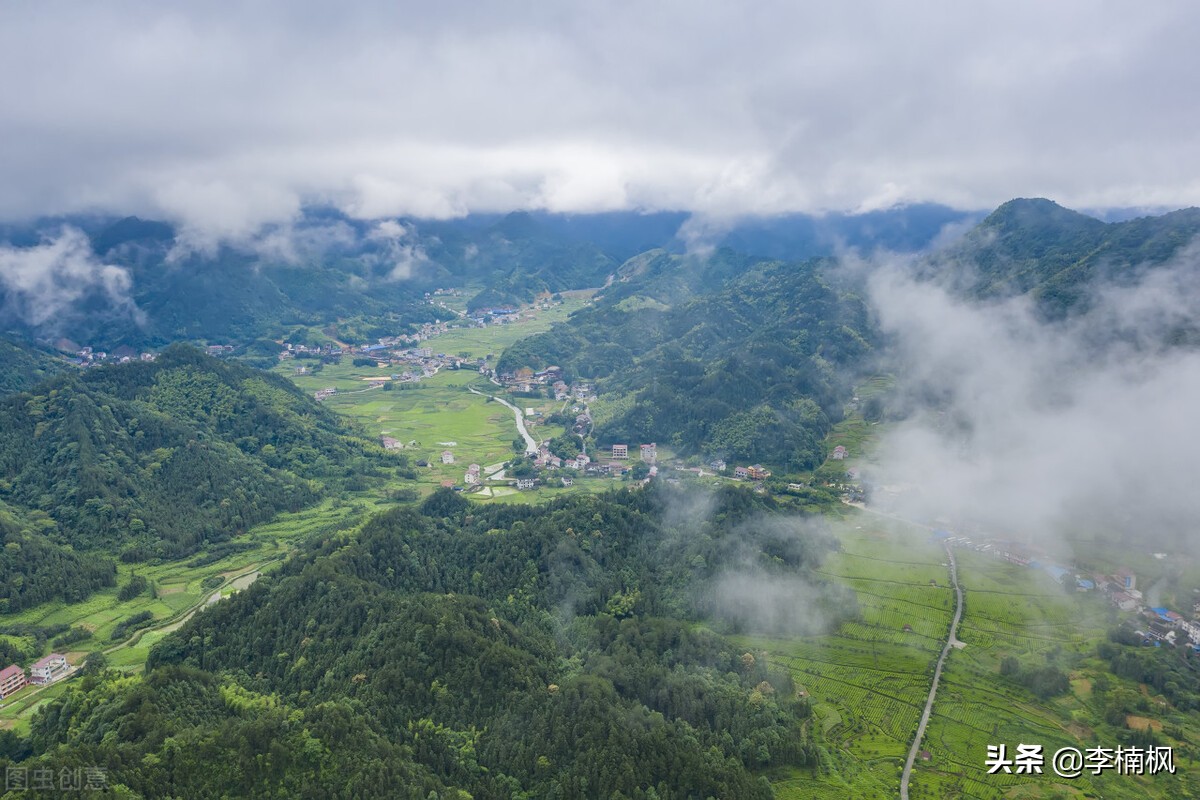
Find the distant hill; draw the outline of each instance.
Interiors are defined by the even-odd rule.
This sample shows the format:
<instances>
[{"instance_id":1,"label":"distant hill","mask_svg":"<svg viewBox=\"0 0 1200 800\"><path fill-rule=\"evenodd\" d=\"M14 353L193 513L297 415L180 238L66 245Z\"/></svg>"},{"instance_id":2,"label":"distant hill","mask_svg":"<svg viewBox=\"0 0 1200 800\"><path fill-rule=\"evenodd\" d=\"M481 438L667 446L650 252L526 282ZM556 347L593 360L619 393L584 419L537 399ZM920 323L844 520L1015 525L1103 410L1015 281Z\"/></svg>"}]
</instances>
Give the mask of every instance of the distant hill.
<instances>
[{"instance_id":1,"label":"distant hill","mask_svg":"<svg viewBox=\"0 0 1200 800\"><path fill-rule=\"evenodd\" d=\"M64 371L68 365L55 355L21 342L0 338L0 396L26 390L31 388L40 381Z\"/></svg>"},{"instance_id":2,"label":"distant hill","mask_svg":"<svg viewBox=\"0 0 1200 800\"><path fill-rule=\"evenodd\" d=\"M1132 281L1149 269L1169 261L1200 234L1200 209L1189 208L1162 215L1109 223L1069 210L1047 199L1017 199L1004 203L954 246L936 255L930 262L930 272L955 272L969 294L981 298L1030 293L1048 314L1059 315L1085 302L1088 292L1100 283Z\"/></svg>"},{"instance_id":3,"label":"distant hill","mask_svg":"<svg viewBox=\"0 0 1200 800\"><path fill-rule=\"evenodd\" d=\"M871 353L873 338L865 304L859 297L830 283L822 271L834 262L817 260L800 263L752 260L723 250L706 259L649 252L621 267L622 280L605 292L595 307L583 310L549 332L523 340L506 350L498 365L499 372L557 364L571 377L598 380L602 398L618 411L598 421L597 442L665 442L683 452L747 462L761 462L790 470L810 468L823 461L822 439L832 423L840 418L854 372Z\"/></svg>"},{"instance_id":4,"label":"distant hill","mask_svg":"<svg viewBox=\"0 0 1200 800\"><path fill-rule=\"evenodd\" d=\"M127 560L183 556L209 544L227 541L281 511L299 509L317 501L328 487L340 487L348 474L367 476L400 462L349 432L338 419L282 378L211 358L191 348L173 345L153 363L132 363L61 375L26 394L16 394L0 402L0 499L19 513L39 513L54 524L43 534L51 541L81 550L120 551Z\"/></svg>"},{"instance_id":5,"label":"distant hill","mask_svg":"<svg viewBox=\"0 0 1200 800\"><path fill-rule=\"evenodd\" d=\"M939 206L915 205L864 214L791 215L698 223L682 212L574 214L519 212L503 215L475 215L453 220L355 220L331 209L309 208L291 223L270 228L243 244L196 248L168 222L137 218L64 217L20 225L0 225L0 241L17 259L24 249L62 244L65 230L86 236L88 254L69 247L56 277L35 289L0 280L0 327L31 337L62 337L101 348L158 346L180 340L245 343L264 338L279 340L300 326L324 328L337 322L337 338L357 343L408 331L439 316L436 309L423 302L424 292L443 286L478 287L469 304L471 309L528 302L541 293L600 286L622 262L654 248L678 255L694 247L729 248L759 258L799 259L832 254L846 247L912 252L930 246L945 227L971 219L973 215ZM697 237L691 229L713 230Z\"/></svg>"}]
</instances>

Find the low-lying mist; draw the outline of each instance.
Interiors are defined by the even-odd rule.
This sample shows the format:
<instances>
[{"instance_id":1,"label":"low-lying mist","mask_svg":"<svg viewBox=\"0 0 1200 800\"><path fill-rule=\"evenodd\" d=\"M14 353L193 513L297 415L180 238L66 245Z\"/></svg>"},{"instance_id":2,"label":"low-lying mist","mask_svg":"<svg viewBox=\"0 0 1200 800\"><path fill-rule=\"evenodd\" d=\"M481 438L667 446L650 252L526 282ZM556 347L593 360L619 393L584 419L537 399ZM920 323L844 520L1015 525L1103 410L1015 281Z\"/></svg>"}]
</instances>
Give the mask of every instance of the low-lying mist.
<instances>
[{"instance_id":1,"label":"low-lying mist","mask_svg":"<svg viewBox=\"0 0 1200 800\"><path fill-rule=\"evenodd\" d=\"M1068 540L1112 536L1160 549L1196 551L1200 496L1193 486L1196 453L1200 452L1200 424L1195 420L1200 393L1200 354L1194 347L1200 292L1200 252L1194 246L1163 268L1130 272L1143 278L1093 292L1080 313L1048 322L1028 296L987 303L970 302L935 284L913 279L904 267L880 267L869 280L869 294L882 330L891 340L896 389L888 405L905 411L882 441L872 475L875 499L912 519L968 527L1052 547Z\"/></svg>"}]
</instances>

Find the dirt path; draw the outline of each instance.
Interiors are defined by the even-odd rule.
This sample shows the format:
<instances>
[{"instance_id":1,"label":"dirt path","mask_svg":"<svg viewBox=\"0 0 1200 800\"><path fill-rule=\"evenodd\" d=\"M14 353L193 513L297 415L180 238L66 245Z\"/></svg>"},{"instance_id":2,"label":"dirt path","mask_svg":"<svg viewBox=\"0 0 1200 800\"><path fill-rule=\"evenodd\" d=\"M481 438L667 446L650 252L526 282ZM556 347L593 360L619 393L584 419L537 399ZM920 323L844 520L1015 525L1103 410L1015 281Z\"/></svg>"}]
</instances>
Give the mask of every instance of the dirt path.
<instances>
[{"instance_id":1,"label":"dirt path","mask_svg":"<svg viewBox=\"0 0 1200 800\"><path fill-rule=\"evenodd\" d=\"M961 617L963 605L962 592L957 576L956 562L951 548L947 544L946 549L952 582L956 595L955 611L946 642L939 657L928 696L915 738L910 749L902 774L900 789L901 800L909 800L909 785L912 769L927 727L936 696L944 664L948 654L958 641L956 634Z\"/></svg>"}]
</instances>

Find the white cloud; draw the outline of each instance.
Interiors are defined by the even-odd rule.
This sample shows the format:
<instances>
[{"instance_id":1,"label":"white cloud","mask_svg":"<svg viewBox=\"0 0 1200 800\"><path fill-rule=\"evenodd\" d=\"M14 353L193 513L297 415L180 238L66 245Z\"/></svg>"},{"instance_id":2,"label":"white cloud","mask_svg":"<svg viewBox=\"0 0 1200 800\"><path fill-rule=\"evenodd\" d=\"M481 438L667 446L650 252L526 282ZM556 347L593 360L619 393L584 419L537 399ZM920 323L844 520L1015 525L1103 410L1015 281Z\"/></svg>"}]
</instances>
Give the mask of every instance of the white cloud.
<instances>
[{"instance_id":1,"label":"white cloud","mask_svg":"<svg viewBox=\"0 0 1200 800\"><path fill-rule=\"evenodd\" d=\"M129 295L131 278L125 269L98 261L85 234L75 228L65 227L57 236L36 246L24 248L0 246L0 286L4 296L3 313L14 316L36 329L51 331L86 298L99 295L109 307L138 318L140 314Z\"/></svg>"},{"instance_id":2,"label":"white cloud","mask_svg":"<svg viewBox=\"0 0 1200 800\"><path fill-rule=\"evenodd\" d=\"M1200 446L1200 427L1195 424L1195 398L1200 396L1200 352L1163 345L1179 333L1194 328L1194 310L1200 302L1200 260L1190 247L1172 264L1151 272L1136 285L1109 289L1094 296L1089 311L1064 323L1040 320L1027 297L980 305L960 301L940 288L910 280L900 269L885 269L873 277L870 295L883 329L894 339L898 360L894 366L907 397L916 399L917 412L894 429L881 443L877 477L883 484L911 486L900 501L907 512L925 519L941 518L1047 544L1066 536L1089 538L1098 532L1194 548L1193 526L1200 517L1200 495L1194 491L1192 461Z\"/></svg>"},{"instance_id":3,"label":"white cloud","mask_svg":"<svg viewBox=\"0 0 1200 800\"><path fill-rule=\"evenodd\" d=\"M988 208L1013 196L1048 195L1077 208L1200 203L1200 142L1189 133L1200 126L1200 106L1183 101L1200 66L1200 10L1185 1L1146 4L994 2L960 5L874 2L865 7L823 3L707 4L617 2L600 6L533 4L489 8L371 2L336 8L311 2L211 3L186 7L119 0L63 10L50 3L9 5L0 32L0 117L7 145L0 154L0 217L99 209L174 219L193 248L250 235L265 223L286 223L305 202L327 202L363 219L403 215L438 217L525 207L577 212L635 207L695 210L711 216L878 207L896 201L929 200L970 208Z\"/></svg>"}]
</instances>

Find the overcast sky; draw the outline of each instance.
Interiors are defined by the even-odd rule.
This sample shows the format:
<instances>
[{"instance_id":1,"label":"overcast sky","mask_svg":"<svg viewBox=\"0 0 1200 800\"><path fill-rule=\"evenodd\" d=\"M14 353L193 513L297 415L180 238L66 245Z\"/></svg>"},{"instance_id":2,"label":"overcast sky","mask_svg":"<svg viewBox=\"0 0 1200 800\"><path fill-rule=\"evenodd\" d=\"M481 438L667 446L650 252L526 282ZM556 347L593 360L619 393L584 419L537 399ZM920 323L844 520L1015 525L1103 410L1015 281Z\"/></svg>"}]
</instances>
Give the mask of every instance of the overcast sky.
<instances>
[{"instance_id":1,"label":"overcast sky","mask_svg":"<svg viewBox=\"0 0 1200 800\"><path fill-rule=\"evenodd\" d=\"M879 208L906 201L934 201L971 209L989 208L1014 196L1047 196L1073 207L1200 205L1200 6L1190 2L827 2L358 3L262 2L147 2L59 3L42 0L0 5L0 218L93 210L167 217L220 236L243 236L265 222L286 220L306 203L333 204L356 216L451 216L476 211L540 208L554 210L685 209L714 215Z\"/></svg>"}]
</instances>

